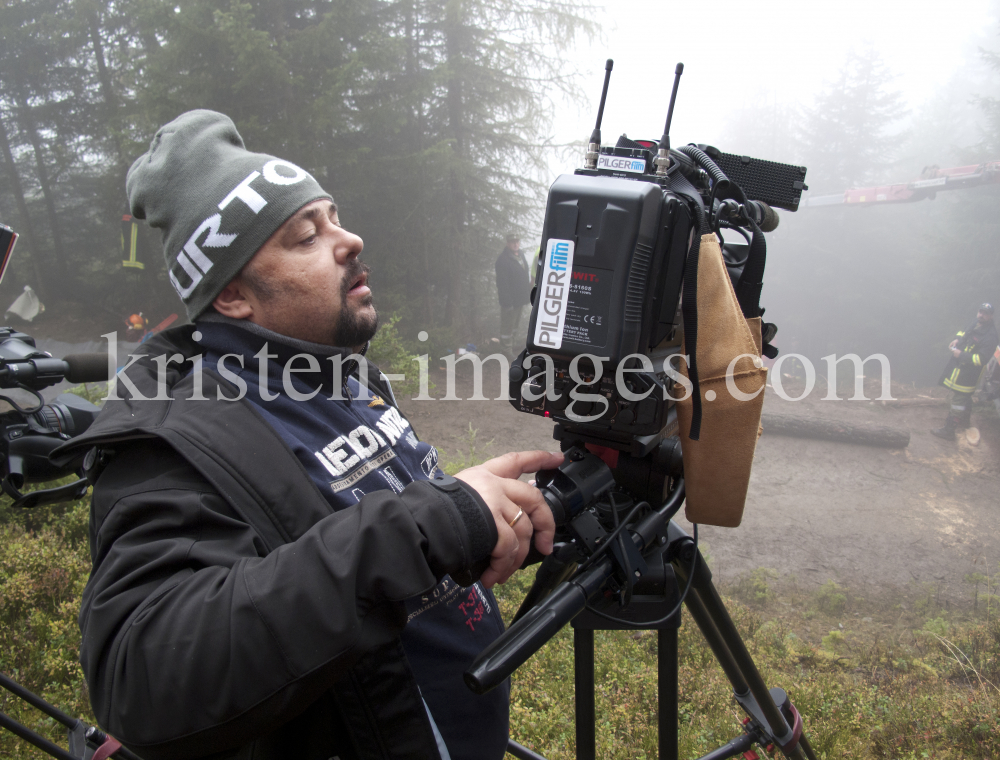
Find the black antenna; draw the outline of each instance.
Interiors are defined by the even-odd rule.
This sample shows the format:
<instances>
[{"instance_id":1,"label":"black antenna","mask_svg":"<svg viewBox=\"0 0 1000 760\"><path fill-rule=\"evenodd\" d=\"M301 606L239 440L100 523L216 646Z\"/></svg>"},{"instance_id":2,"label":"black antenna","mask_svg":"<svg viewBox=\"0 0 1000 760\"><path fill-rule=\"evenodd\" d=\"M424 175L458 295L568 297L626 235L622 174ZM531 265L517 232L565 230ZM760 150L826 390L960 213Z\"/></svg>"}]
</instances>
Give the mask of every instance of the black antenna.
<instances>
[{"instance_id":1,"label":"black antenna","mask_svg":"<svg viewBox=\"0 0 1000 760\"><path fill-rule=\"evenodd\" d=\"M684 63L677 63L675 70L675 77L663 134L659 143L658 156L653 160L657 167L657 176L665 176L670 162L669 155L670 145L669 132L681 75L682 75L684 67Z\"/></svg>"},{"instance_id":2,"label":"black antenna","mask_svg":"<svg viewBox=\"0 0 1000 760\"><path fill-rule=\"evenodd\" d=\"M596 169L597 163L597 158L600 150L601 140L601 127L607 94L609 86L610 76L613 66L613 59L607 59L605 69L605 75L600 103L595 127L590 137L589 144L589 148L585 160L585 168L592 169Z\"/></svg>"},{"instance_id":3,"label":"black antenna","mask_svg":"<svg viewBox=\"0 0 1000 760\"><path fill-rule=\"evenodd\" d=\"M597 137L597 142L600 142L600 131L602 123L611 72L613 68L613 59L606 60L605 75L600 103L594 133ZM592 135L591 142L595 141Z\"/></svg>"},{"instance_id":4,"label":"black antenna","mask_svg":"<svg viewBox=\"0 0 1000 760\"><path fill-rule=\"evenodd\" d=\"M660 147L669 150L670 146L669 138L669 134L680 78L683 72L684 67L684 63L678 63L675 69L675 77L663 134L660 143Z\"/></svg>"}]
</instances>

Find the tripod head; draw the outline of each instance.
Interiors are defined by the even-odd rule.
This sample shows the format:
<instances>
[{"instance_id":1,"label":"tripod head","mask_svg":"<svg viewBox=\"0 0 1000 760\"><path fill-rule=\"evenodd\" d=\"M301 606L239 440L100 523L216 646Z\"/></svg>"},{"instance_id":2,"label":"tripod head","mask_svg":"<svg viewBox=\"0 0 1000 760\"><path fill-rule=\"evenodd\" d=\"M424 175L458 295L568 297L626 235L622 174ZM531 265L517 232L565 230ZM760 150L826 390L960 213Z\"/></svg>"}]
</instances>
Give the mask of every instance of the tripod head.
<instances>
[{"instance_id":1,"label":"tripod head","mask_svg":"<svg viewBox=\"0 0 1000 760\"><path fill-rule=\"evenodd\" d=\"M535 479L557 521L557 548L542 564L534 582L507 632L481 653L464 677L469 688L483 694L502 682L568 622L589 606L599 615L608 615L598 608L610 609L614 613L628 609L638 585L647 579L646 593L665 583L663 555L668 545L668 524L685 499L678 461L649 453L635 462L627 453L574 443L566 452L566 461L556 470L540 471ZM616 477L624 478L646 469L647 481L659 481L670 496L655 509L617 486ZM636 621L635 627L648 627L657 621ZM616 467L609 466L607 459L614 460ZM650 588L647 580L658 579ZM670 442L662 449L672 451Z\"/></svg>"}]
</instances>

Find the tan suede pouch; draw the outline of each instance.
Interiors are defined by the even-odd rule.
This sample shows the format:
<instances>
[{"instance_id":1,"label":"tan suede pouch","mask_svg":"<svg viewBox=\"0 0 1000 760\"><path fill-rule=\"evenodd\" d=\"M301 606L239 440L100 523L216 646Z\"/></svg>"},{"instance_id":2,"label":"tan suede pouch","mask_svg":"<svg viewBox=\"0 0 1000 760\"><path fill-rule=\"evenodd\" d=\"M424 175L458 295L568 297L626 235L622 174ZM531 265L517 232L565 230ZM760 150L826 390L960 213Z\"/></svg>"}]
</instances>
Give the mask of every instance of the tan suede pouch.
<instances>
[{"instance_id":1,"label":"tan suede pouch","mask_svg":"<svg viewBox=\"0 0 1000 760\"><path fill-rule=\"evenodd\" d=\"M686 516L691 522L726 527L738 527L742 518L756 443L760 432L760 422L767 371L760 360L761 326L759 318L747 320L743 317L724 263L719 243L714 233L702 236L699 252L697 292L698 325L696 355L703 417L698 441L689 438L693 404L691 398L677 402L686 489ZM730 390L731 383L741 395L754 395L749 399L737 397ZM730 370L730 363L740 357ZM727 385L727 372L732 380ZM681 371L687 375L685 364Z\"/></svg>"}]
</instances>

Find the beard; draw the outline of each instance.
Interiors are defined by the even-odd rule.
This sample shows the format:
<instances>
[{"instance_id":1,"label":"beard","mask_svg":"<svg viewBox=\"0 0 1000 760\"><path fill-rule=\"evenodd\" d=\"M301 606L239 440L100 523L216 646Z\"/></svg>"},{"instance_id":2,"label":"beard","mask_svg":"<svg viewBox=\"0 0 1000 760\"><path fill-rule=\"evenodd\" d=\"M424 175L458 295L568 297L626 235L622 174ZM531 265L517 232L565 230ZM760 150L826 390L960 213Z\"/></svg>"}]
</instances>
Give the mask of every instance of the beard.
<instances>
[{"instance_id":1,"label":"beard","mask_svg":"<svg viewBox=\"0 0 1000 760\"><path fill-rule=\"evenodd\" d=\"M373 298L371 292L358 304L352 307L348 299L348 291L361 275L370 273L370 267L355 258L350 263L341 284L341 305L332 334L333 345L343 347L352 347L362 346L375 336L378 326L378 314L373 305Z\"/></svg>"}]
</instances>

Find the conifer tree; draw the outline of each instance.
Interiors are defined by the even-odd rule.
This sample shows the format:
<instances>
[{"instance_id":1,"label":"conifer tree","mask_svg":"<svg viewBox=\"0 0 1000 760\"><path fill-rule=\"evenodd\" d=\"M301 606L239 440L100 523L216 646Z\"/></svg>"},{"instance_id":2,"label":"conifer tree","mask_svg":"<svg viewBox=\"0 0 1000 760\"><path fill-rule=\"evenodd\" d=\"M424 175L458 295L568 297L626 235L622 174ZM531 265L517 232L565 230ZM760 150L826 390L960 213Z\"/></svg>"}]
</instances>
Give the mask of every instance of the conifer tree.
<instances>
[{"instance_id":1,"label":"conifer tree","mask_svg":"<svg viewBox=\"0 0 1000 760\"><path fill-rule=\"evenodd\" d=\"M899 122L906 113L901 94L892 87L892 75L877 51L872 47L852 52L832 84L819 95L813 105L805 110L801 123L800 139L802 160L809 167L810 187L814 194L832 193L861 184L887 180L886 170L892 167L898 147L904 136L899 128Z\"/></svg>"}]
</instances>

